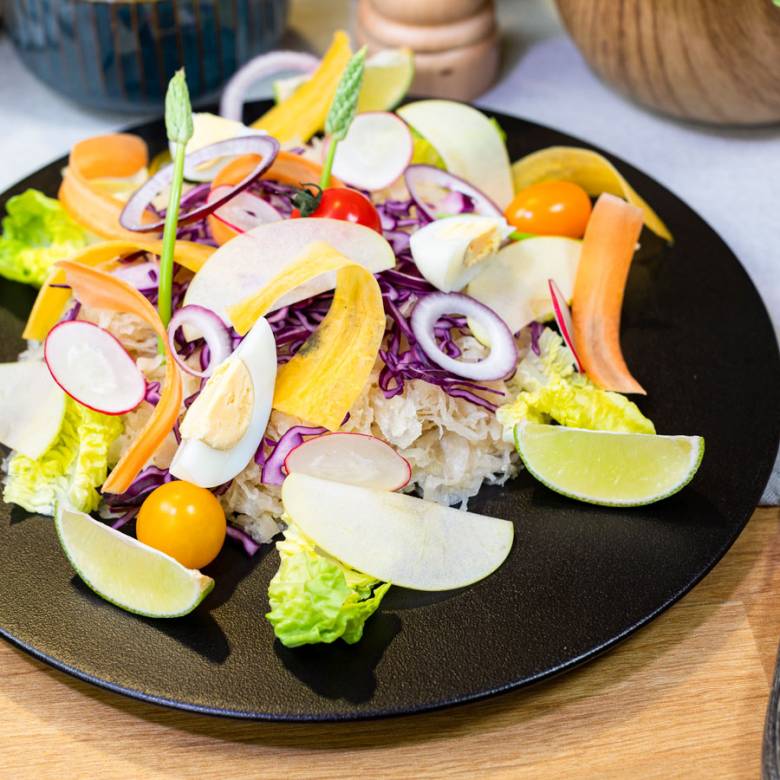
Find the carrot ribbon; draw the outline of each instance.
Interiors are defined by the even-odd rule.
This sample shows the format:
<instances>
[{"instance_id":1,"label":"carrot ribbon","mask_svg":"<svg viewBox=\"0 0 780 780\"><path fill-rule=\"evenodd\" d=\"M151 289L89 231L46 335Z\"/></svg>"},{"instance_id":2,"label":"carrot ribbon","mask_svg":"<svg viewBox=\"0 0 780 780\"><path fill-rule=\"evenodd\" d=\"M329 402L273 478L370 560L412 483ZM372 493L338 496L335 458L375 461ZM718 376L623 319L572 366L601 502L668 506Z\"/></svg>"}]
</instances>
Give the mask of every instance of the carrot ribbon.
<instances>
[{"instance_id":1,"label":"carrot ribbon","mask_svg":"<svg viewBox=\"0 0 780 780\"><path fill-rule=\"evenodd\" d=\"M154 330L163 348L165 360L165 376L160 399L146 424L112 471L102 488L103 493L123 493L127 491L136 477L166 438L176 423L182 402L182 387L181 378L172 356L166 330L152 304L139 292L125 282L103 271L72 261L61 261L57 265L63 271L75 297L85 305L100 309L135 314Z\"/></svg>"}]
</instances>

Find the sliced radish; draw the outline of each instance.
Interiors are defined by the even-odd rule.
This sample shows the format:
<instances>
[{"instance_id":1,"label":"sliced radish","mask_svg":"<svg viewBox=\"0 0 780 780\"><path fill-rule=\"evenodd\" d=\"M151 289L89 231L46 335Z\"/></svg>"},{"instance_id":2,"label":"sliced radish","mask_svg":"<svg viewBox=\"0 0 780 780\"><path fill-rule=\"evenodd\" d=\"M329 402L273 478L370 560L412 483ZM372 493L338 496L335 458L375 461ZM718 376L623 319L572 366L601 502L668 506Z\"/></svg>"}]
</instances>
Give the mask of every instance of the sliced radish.
<instances>
[{"instance_id":1,"label":"sliced radish","mask_svg":"<svg viewBox=\"0 0 780 780\"><path fill-rule=\"evenodd\" d=\"M287 456L284 463L287 474L300 473L333 481L382 490L398 490L406 486L411 478L411 467L408 461L399 454L387 443L371 435L345 432L332 432L310 439L296 447Z\"/></svg>"},{"instance_id":2,"label":"sliced radish","mask_svg":"<svg viewBox=\"0 0 780 780\"><path fill-rule=\"evenodd\" d=\"M246 191L242 191L233 197L226 203L214 211L212 215L216 219L238 233L243 233L259 225L282 220L282 216L270 203ZM209 195L208 201L219 200L232 189L229 185L215 188Z\"/></svg>"},{"instance_id":3,"label":"sliced radish","mask_svg":"<svg viewBox=\"0 0 780 780\"><path fill-rule=\"evenodd\" d=\"M371 191L386 188L400 177L411 161L413 150L413 139L407 124L392 112L367 112L357 116L352 123L346 137L338 144L333 165L333 174L352 186Z\"/></svg>"},{"instance_id":4,"label":"sliced radish","mask_svg":"<svg viewBox=\"0 0 780 780\"><path fill-rule=\"evenodd\" d=\"M144 399L146 388L145 378L134 361L116 338L107 331L92 323L84 321L69 321L60 323L49 332L44 345L44 359L54 380L66 393L79 403L95 411L111 415L124 414L136 408Z\"/></svg>"},{"instance_id":5,"label":"sliced radish","mask_svg":"<svg viewBox=\"0 0 780 780\"><path fill-rule=\"evenodd\" d=\"M548 279L548 284L556 322L561 332L562 336L574 359L576 369L580 373L584 373L583 367L574 345L572 316L564 295L557 284L553 279Z\"/></svg>"}]
</instances>

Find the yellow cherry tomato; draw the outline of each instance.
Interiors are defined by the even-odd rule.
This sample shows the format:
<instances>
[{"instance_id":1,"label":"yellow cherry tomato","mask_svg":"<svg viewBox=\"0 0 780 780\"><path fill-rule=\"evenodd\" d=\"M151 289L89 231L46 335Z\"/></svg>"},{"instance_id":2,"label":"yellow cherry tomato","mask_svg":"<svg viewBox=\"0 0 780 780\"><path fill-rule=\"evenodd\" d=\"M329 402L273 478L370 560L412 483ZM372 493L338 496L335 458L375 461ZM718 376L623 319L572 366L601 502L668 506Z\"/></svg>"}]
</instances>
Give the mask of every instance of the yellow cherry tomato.
<instances>
[{"instance_id":1,"label":"yellow cherry tomato","mask_svg":"<svg viewBox=\"0 0 780 780\"><path fill-rule=\"evenodd\" d=\"M591 201L585 190L575 183L567 181L547 181L532 185L518 192L505 211L505 216L508 222L522 232L538 235L552 235L579 238L583 236L591 211Z\"/></svg>"},{"instance_id":2,"label":"yellow cherry tomato","mask_svg":"<svg viewBox=\"0 0 780 780\"><path fill-rule=\"evenodd\" d=\"M223 545L226 534L226 520L224 511L216 497L210 491L185 481L173 481L157 488L148 496L142 505L137 518L136 533L138 540L171 556L187 568L200 569L215 559Z\"/></svg>"}]
</instances>

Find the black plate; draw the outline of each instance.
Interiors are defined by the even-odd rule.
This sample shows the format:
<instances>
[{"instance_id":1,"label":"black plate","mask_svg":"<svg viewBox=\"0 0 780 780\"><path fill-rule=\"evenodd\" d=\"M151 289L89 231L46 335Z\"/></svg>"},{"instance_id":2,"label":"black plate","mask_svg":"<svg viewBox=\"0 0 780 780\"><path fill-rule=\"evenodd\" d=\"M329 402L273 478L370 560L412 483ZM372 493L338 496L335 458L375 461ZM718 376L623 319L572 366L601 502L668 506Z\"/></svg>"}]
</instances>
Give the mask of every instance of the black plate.
<instances>
[{"instance_id":1,"label":"black plate","mask_svg":"<svg viewBox=\"0 0 780 780\"><path fill-rule=\"evenodd\" d=\"M591 659L651 620L695 585L729 548L753 511L770 472L780 433L780 360L771 322L751 281L727 246L690 208L650 178L618 160L611 158L666 222L678 241L669 248L645 230L641 251L632 268L624 305L622 341L629 366L649 393L640 403L662 433L701 434L706 438L706 455L697 477L681 494L652 507L614 511L567 501L522 475L505 489L486 489L470 504L474 510L513 519L517 537L510 557L497 573L472 588L432 596L393 588L359 644L286 649L277 644L263 614L267 609L267 583L278 565L273 551L251 562L230 543L209 571L218 587L192 616L170 621L152 621L127 614L94 596L72 573L58 546L51 521L3 505L0 516L0 633L12 642L54 666L95 684L149 701L207 713L276 720L323 720L362 718L416 712L475 699L542 680ZM4 282L0 287L0 360L14 360L21 346L19 334L34 294L27 288ZM584 143L542 126L500 115L513 159L547 145ZM64 161L58 161L18 184L1 200L30 186L55 194ZM158 122L137 129L156 149L162 146L162 124Z\"/></svg>"}]
</instances>

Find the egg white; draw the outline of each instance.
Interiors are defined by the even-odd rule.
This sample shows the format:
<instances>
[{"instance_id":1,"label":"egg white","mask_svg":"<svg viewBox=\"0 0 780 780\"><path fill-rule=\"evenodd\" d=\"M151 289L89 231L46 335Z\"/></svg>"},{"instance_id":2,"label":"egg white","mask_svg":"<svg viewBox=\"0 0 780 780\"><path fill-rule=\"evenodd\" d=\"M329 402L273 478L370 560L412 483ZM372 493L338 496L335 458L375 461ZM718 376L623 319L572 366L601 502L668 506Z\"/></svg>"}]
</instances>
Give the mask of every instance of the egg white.
<instances>
[{"instance_id":1,"label":"egg white","mask_svg":"<svg viewBox=\"0 0 780 780\"><path fill-rule=\"evenodd\" d=\"M264 435L272 408L277 366L276 346L272 331L265 318L260 318L229 359L241 359L247 369L253 385L253 404L249 424L245 433L232 448L218 451L199 439L183 439L177 450L170 467L170 473L178 479L188 481L205 488L211 488L224 484L238 475L246 466L254 455Z\"/></svg>"},{"instance_id":2,"label":"egg white","mask_svg":"<svg viewBox=\"0 0 780 780\"><path fill-rule=\"evenodd\" d=\"M411 252L416 265L424 277L438 289L444 292L460 291L485 268L488 258L484 258L469 266L464 263L470 244L475 238L494 232L499 245L512 231L504 219L473 214L465 214L435 220L412 234L410 241Z\"/></svg>"}]
</instances>

